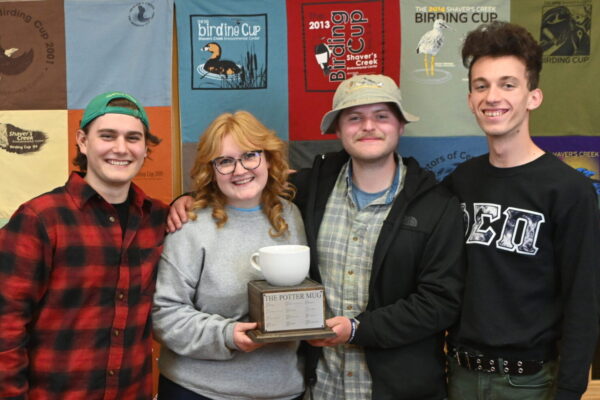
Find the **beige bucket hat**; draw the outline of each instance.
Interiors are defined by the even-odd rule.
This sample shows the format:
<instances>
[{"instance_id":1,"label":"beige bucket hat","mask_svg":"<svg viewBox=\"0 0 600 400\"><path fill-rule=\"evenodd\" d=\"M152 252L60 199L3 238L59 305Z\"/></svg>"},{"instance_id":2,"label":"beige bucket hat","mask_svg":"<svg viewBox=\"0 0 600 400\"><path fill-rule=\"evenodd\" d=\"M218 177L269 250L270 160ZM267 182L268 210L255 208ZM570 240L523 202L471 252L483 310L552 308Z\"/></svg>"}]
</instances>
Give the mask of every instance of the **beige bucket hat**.
<instances>
[{"instance_id":1,"label":"beige bucket hat","mask_svg":"<svg viewBox=\"0 0 600 400\"><path fill-rule=\"evenodd\" d=\"M334 133L333 123L341 110L355 106L386 102L392 103L396 104L401 114L407 122L414 122L419 120L419 117L405 111L401 103L401 92L394 80L384 75L357 75L345 80L339 85L334 95L333 102L333 109L325 114L322 120L320 128L322 133Z\"/></svg>"}]
</instances>

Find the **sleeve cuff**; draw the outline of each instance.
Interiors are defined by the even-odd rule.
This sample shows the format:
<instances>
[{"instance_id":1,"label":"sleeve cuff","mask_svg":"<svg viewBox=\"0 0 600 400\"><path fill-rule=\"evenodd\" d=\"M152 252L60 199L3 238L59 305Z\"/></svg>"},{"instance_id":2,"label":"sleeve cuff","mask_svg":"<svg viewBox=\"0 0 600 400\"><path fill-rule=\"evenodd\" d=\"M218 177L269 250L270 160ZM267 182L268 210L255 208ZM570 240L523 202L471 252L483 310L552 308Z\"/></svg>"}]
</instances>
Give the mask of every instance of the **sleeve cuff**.
<instances>
[{"instance_id":1,"label":"sleeve cuff","mask_svg":"<svg viewBox=\"0 0 600 400\"><path fill-rule=\"evenodd\" d=\"M235 322L231 322L233 323L228 324L225 329L225 344L228 349L232 351L239 350L239 349L236 345L233 339L233 334Z\"/></svg>"}]
</instances>

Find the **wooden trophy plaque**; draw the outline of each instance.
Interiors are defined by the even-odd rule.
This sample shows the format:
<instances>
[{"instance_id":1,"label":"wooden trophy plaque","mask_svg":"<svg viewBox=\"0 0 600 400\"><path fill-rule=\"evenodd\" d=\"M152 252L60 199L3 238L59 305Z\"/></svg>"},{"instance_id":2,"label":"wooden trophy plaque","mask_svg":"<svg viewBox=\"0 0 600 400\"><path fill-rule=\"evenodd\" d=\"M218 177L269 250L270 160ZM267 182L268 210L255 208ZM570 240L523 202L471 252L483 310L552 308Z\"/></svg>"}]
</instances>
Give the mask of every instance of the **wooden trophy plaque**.
<instances>
[{"instance_id":1,"label":"wooden trophy plaque","mask_svg":"<svg viewBox=\"0 0 600 400\"><path fill-rule=\"evenodd\" d=\"M323 285L307 278L297 286L272 286L265 280L256 280L248 282L249 311L250 321L258 323L258 328L247 333L254 342L274 342L317 339L332 337L336 335L325 323L325 298Z\"/></svg>"}]
</instances>

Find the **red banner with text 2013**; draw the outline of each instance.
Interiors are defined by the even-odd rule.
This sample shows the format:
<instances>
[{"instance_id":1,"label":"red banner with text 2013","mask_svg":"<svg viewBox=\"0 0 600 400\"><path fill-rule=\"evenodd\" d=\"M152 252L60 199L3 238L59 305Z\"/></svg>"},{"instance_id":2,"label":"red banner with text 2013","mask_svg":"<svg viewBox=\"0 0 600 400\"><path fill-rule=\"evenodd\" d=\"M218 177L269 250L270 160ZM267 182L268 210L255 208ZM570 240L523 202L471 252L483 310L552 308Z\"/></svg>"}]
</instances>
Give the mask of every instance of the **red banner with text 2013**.
<instances>
[{"instance_id":1,"label":"red banner with text 2013","mask_svg":"<svg viewBox=\"0 0 600 400\"><path fill-rule=\"evenodd\" d=\"M326 2L315 0L287 1L288 26L288 40L290 140L318 140L334 138L330 135L321 135L319 127L321 118L330 108L333 93L341 81L356 74L386 74L398 81L400 60L400 18L399 1L374 0L360 1L332 1Z\"/></svg>"}]
</instances>

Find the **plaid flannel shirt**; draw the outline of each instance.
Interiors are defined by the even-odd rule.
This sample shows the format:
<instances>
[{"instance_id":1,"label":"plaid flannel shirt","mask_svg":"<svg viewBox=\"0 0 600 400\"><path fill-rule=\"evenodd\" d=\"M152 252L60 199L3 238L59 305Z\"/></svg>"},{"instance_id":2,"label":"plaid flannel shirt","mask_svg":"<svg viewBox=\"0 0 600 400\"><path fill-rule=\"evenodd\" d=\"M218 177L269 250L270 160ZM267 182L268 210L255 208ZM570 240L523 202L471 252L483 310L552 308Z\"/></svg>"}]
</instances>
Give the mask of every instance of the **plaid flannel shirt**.
<instances>
[{"instance_id":1,"label":"plaid flannel shirt","mask_svg":"<svg viewBox=\"0 0 600 400\"><path fill-rule=\"evenodd\" d=\"M66 185L23 204L0 231L0 356L0 397L14 399L87 399L150 399L152 394L151 355L151 327L150 314L157 264L162 248L167 208L164 204L146 197L140 189L132 184L127 228L123 238L116 210L95 192L78 173L72 173Z\"/></svg>"},{"instance_id":2,"label":"plaid flannel shirt","mask_svg":"<svg viewBox=\"0 0 600 400\"><path fill-rule=\"evenodd\" d=\"M383 223L389 212L396 196L402 190L406 169L398 155L398 165L393 184L387 191L359 211L353 197L351 162L347 163L342 169L327 203L326 210L319 231L318 240L319 268L324 286L327 303L327 319L336 316L355 317L365 310L368 302L368 288L374 251ZM313 399L318 400L343 399L347 400L370 399L372 394L372 381L366 361L364 349L359 346L348 344L332 347L324 347L322 356L317 367L317 382L313 390Z\"/></svg>"}]
</instances>

